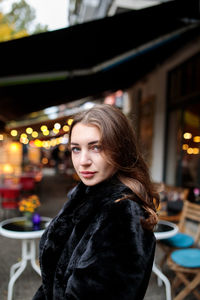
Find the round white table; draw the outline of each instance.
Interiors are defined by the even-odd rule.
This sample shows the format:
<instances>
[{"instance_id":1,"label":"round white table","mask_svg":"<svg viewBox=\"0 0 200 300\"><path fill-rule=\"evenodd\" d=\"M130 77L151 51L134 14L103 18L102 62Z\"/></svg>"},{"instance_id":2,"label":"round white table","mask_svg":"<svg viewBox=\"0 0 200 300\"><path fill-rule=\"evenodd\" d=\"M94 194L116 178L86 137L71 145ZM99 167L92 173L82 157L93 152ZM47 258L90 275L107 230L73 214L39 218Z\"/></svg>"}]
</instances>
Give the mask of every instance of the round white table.
<instances>
[{"instance_id":1,"label":"round white table","mask_svg":"<svg viewBox=\"0 0 200 300\"><path fill-rule=\"evenodd\" d=\"M39 225L30 227L26 225L25 218L23 217L19 217L17 218L13 218L5 220L0 223L0 234L5 237L9 238L18 239L22 240L22 256L21 261L11 266L10 271L10 278L8 286L8 300L12 300L13 292L13 287L15 282L22 273L26 267L29 260L33 268L41 277L41 272L39 267L36 262L36 245L35 240L41 237L45 229L51 220L50 218L46 217L41 217L41 221L40 221Z\"/></svg>"},{"instance_id":2,"label":"round white table","mask_svg":"<svg viewBox=\"0 0 200 300\"><path fill-rule=\"evenodd\" d=\"M156 238L156 240L161 240L169 238L177 234L179 230L177 225L171 222L160 220L156 226L154 234ZM158 281L159 285L161 285L163 281L165 285L166 295L166 300L171 300L171 287L169 279L162 273L160 269L156 266L155 261L154 261L152 270L156 275L160 281Z\"/></svg>"}]
</instances>

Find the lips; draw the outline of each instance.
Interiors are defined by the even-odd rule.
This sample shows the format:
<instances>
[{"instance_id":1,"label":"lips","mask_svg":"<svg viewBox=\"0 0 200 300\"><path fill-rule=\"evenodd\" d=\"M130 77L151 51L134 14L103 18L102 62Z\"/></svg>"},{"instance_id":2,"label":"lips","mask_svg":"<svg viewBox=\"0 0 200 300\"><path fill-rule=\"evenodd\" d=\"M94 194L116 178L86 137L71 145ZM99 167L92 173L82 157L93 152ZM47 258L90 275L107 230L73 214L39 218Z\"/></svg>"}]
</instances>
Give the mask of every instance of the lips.
<instances>
[{"instance_id":1,"label":"lips","mask_svg":"<svg viewBox=\"0 0 200 300\"><path fill-rule=\"evenodd\" d=\"M88 171L83 171L79 173L85 178L89 178L93 177L96 172Z\"/></svg>"}]
</instances>

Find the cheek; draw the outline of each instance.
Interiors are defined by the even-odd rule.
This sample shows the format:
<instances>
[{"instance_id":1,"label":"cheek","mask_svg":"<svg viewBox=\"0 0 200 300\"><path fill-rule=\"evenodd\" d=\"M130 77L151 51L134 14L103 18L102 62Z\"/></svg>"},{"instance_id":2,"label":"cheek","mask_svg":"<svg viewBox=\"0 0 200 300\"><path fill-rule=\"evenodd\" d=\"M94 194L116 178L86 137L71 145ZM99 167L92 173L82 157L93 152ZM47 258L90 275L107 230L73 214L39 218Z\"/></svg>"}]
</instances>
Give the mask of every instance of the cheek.
<instances>
[{"instance_id":1,"label":"cheek","mask_svg":"<svg viewBox=\"0 0 200 300\"><path fill-rule=\"evenodd\" d=\"M113 172L114 174L115 169L114 167L107 163L107 161L104 161L106 160L101 158L99 161L99 165L103 174L108 175L112 174Z\"/></svg>"},{"instance_id":2,"label":"cheek","mask_svg":"<svg viewBox=\"0 0 200 300\"><path fill-rule=\"evenodd\" d=\"M71 159L74 167L76 170L76 168L78 165L78 160L77 156L76 156L72 154Z\"/></svg>"}]
</instances>

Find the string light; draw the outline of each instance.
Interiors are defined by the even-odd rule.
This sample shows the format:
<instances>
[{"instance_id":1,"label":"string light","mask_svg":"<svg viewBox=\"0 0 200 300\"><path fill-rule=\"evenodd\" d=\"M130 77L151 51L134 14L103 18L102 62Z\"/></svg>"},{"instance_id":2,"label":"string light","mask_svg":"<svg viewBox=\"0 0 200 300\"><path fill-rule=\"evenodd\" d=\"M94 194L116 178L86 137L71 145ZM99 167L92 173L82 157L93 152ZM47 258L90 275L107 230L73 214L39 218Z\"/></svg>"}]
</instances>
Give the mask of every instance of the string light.
<instances>
[{"instance_id":1,"label":"string light","mask_svg":"<svg viewBox=\"0 0 200 300\"><path fill-rule=\"evenodd\" d=\"M189 147L187 150L188 155L189 154L193 154L193 148Z\"/></svg>"},{"instance_id":2,"label":"string light","mask_svg":"<svg viewBox=\"0 0 200 300\"><path fill-rule=\"evenodd\" d=\"M34 142L36 147L42 147L42 142L38 139L37 138Z\"/></svg>"},{"instance_id":3,"label":"string light","mask_svg":"<svg viewBox=\"0 0 200 300\"><path fill-rule=\"evenodd\" d=\"M38 136L38 132L37 131L33 131L32 133L32 137L35 138L39 137Z\"/></svg>"},{"instance_id":4,"label":"string light","mask_svg":"<svg viewBox=\"0 0 200 300\"><path fill-rule=\"evenodd\" d=\"M49 130L45 130L44 132L43 130L43 135L45 136L49 135Z\"/></svg>"},{"instance_id":5,"label":"string light","mask_svg":"<svg viewBox=\"0 0 200 300\"><path fill-rule=\"evenodd\" d=\"M195 136L193 139L194 142L196 143L200 143L200 136Z\"/></svg>"},{"instance_id":6,"label":"string light","mask_svg":"<svg viewBox=\"0 0 200 300\"><path fill-rule=\"evenodd\" d=\"M27 134L23 133L22 133L20 137L22 139L26 139L27 138Z\"/></svg>"},{"instance_id":7,"label":"string light","mask_svg":"<svg viewBox=\"0 0 200 300\"><path fill-rule=\"evenodd\" d=\"M56 134L60 133L59 132L59 130L55 128L53 128L53 132Z\"/></svg>"},{"instance_id":8,"label":"string light","mask_svg":"<svg viewBox=\"0 0 200 300\"><path fill-rule=\"evenodd\" d=\"M32 134L33 130L31 127L30 127L26 128L27 135L28 134Z\"/></svg>"},{"instance_id":9,"label":"string light","mask_svg":"<svg viewBox=\"0 0 200 300\"><path fill-rule=\"evenodd\" d=\"M28 144L29 143L29 139L23 136L24 137L20 137L20 142L24 144Z\"/></svg>"},{"instance_id":10,"label":"string light","mask_svg":"<svg viewBox=\"0 0 200 300\"><path fill-rule=\"evenodd\" d=\"M11 133L10 134L14 137L18 135L18 134L17 130L11 130Z\"/></svg>"},{"instance_id":11,"label":"string light","mask_svg":"<svg viewBox=\"0 0 200 300\"><path fill-rule=\"evenodd\" d=\"M59 130L61 127L60 123L55 123L54 126L55 129Z\"/></svg>"},{"instance_id":12,"label":"string light","mask_svg":"<svg viewBox=\"0 0 200 300\"><path fill-rule=\"evenodd\" d=\"M187 150L189 146L187 145L189 144L183 144L182 147L183 150Z\"/></svg>"},{"instance_id":13,"label":"string light","mask_svg":"<svg viewBox=\"0 0 200 300\"><path fill-rule=\"evenodd\" d=\"M67 132L69 131L69 126L68 125L64 125L63 128L64 131Z\"/></svg>"},{"instance_id":14,"label":"string light","mask_svg":"<svg viewBox=\"0 0 200 300\"><path fill-rule=\"evenodd\" d=\"M73 122L73 119L68 119L67 123L68 123L69 126L71 126Z\"/></svg>"},{"instance_id":15,"label":"string light","mask_svg":"<svg viewBox=\"0 0 200 300\"><path fill-rule=\"evenodd\" d=\"M46 125L42 125L40 129L41 129L41 131L49 130L48 129Z\"/></svg>"},{"instance_id":16,"label":"string light","mask_svg":"<svg viewBox=\"0 0 200 300\"><path fill-rule=\"evenodd\" d=\"M185 132L183 135L184 139L191 139L192 138L192 134L188 132Z\"/></svg>"},{"instance_id":17,"label":"string light","mask_svg":"<svg viewBox=\"0 0 200 300\"><path fill-rule=\"evenodd\" d=\"M55 138L51 140L50 143L50 144L52 147L56 146L56 139Z\"/></svg>"},{"instance_id":18,"label":"string light","mask_svg":"<svg viewBox=\"0 0 200 300\"><path fill-rule=\"evenodd\" d=\"M199 154L199 148L193 148L193 154Z\"/></svg>"}]
</instances>

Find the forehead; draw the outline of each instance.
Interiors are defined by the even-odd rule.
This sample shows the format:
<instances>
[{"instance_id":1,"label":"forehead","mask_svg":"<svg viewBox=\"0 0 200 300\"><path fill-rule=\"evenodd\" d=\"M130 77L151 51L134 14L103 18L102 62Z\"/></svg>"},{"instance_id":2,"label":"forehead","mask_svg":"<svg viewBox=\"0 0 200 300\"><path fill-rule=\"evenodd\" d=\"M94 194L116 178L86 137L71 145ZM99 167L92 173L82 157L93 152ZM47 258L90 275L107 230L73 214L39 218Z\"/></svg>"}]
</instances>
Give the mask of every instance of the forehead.
<instances>
[{"instance_id":1,"label":"forehead","mask_svg":"<svg viewBox=\"0 0 200 300\"><path fill-rule=\"evenodd\" d=\"M101 135L100 131L98 127L92 124L88 124L78 123L73 127L71 135L71 143L88 143L92 141L98 141L101 139Z\"/></svg>"}]
</instances>

